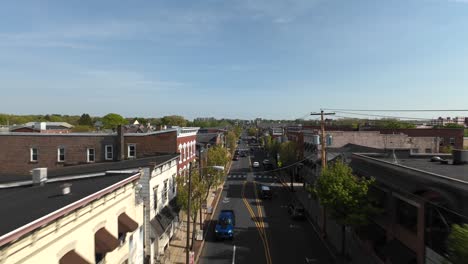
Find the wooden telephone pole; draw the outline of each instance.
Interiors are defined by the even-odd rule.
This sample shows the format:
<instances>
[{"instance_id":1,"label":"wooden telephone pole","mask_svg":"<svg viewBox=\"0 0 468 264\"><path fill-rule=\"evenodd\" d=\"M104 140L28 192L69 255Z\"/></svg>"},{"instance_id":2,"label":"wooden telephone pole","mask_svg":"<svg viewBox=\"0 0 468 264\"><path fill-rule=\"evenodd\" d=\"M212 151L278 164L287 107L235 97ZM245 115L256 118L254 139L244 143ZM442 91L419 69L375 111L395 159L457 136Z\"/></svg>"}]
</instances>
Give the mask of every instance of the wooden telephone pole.
<instances>
[{"instance_id":1,"label":"wooden telephone pole","mask_svg":"<svg viewBox=\"0 0 468 264\"><path fill-rule=\"evenodd\" d=\"M322 169L326 167L327 163L326 155L326 151L325 132L325 125L324 116L327 115L334 115L336 114L331 112L329 113L324 113L324 111L322 109L320 113L311 113L311 115L320 115L321 117L321 153Z\"/></svg>"},{"instance_id":2,"label":"wooden telephone pole","mask_svg":"<svg viewBox=\"0 0 468 264\"><path fill-rule=\"evenodd\" d=\"M321 158L322 170L326 168L327 163L326 152L325 131L325 123L324 116L327 115L333 115L336 113L325 113L322 109L320 113L311 113L311 115L320 115L321 117ZM326 239L326 231L327 227L326 216L327 215L325 207L322 207L321 228L322 226L322 237Z\"/></svg>"}]
</instances>

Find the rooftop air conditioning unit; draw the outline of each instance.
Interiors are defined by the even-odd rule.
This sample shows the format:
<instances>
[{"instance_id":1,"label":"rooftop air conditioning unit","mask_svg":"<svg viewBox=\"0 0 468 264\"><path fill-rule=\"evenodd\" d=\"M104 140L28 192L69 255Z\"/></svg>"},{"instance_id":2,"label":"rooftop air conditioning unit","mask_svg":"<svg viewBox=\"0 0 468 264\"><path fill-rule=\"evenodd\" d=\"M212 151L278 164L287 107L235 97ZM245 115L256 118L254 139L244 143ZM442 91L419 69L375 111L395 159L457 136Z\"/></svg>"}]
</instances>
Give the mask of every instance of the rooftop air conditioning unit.
<instances>
[{"instance_id":1,"label":"rooftop air conditioning unit","mask_svg":"<svg viewBox=\"0 0 468 264\"><path fill-rule=\"evenodd\" d=\"M47 180L47 168L36 168L32 170L32 179L33 185L43 185Z\"/></svg>"}]
</instances>

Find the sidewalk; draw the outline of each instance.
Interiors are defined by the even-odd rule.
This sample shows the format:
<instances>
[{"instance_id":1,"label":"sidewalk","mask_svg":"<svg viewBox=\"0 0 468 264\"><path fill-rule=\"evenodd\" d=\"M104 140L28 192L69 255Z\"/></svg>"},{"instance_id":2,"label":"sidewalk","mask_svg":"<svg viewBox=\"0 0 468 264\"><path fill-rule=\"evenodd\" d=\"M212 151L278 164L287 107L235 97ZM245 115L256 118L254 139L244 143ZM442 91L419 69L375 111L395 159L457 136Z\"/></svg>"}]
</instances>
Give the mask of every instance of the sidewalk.
<instances>
[{"instance_id":1,"label":"sidewalk","mask_svg":"<svg viewBox=\"0 0 468 264\"><path fill-rule=\"evenodd\" d=\"M167 264L186 264L186 250L187 224L187 215L183 210L180 213L181 221L182 219L180 226L169 243L169 247L165 251L165 255L160 263ZM212 208L211 214L207 213L205 209L202 214L203 220L203 240L199 241L195 240L194 242L192 251L194 251L194 263L197 263L200 255L203 248L207 231L210 227L208 226L211 221L210 220L215 217L214 213L222 193L224 182L223 182L217 187L212 189L211 193L207 199L207 205ZM192 237L193 227L193 223L194 222L190 221L190 240ZM200 227L200 221L201 220L197 219L197 232ZM230 163L227 171L229 172L231 163Z\"/></svg>"},{"instance_id":2,"label":"sidewalk","mask_svg":"<svg viewBox=\"0 0 468 264\"><path fill-rule=\"evenodd\" d=\"M182 220L179 229L175 233L169 244L169 247L165 250L165 255L162 260L161 263L167 264L171 263L178 264L186 264L186 247L187 223L186 218L187 216L185 212L181 211L180 216ZM208 197L207 202L213 209L217 205L222 189L223 188L218 188L217 190L213 191L211 195ZM195 255L195 263L198 258L201 252L202 247L203 249L204 240L200 241L194 240L193 250ZM203 218L204 227L203 229L205 238L207 226L213 216L213 215L205 212L202 214ZM191 220L190 225L190 240L192 237L193 227L193 223ZM197 232L200 227L200 222L197 218Z\"/></svg>"}]
</instances>

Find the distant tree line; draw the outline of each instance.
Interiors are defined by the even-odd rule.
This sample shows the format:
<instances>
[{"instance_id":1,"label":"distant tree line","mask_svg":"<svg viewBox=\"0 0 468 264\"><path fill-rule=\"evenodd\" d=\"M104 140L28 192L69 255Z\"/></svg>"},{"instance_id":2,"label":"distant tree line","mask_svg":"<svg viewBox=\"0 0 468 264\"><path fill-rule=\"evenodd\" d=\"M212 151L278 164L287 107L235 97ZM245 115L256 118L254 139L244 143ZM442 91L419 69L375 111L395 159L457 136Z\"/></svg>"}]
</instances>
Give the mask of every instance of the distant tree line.
<instances>
[{"instance_id":1,"label":"distant tree line","mask_svg":"<svg viewBox=\"0 0 468 264\"><path fill-rule=\"evenodd\" d=\"M179 115L170 115L159 118L151 117L140 117L126 118L116 113L110 113L103 116L91 116L87 113L83 113L82 115L65 115L57 114L35 115L24 115L2 114L0 112L0 125L18 125L30 122L66 122L74 126L74 131L81 132L93 130L96 122L99 121L102 123L102 128L107 129L114 128L119 125L133 124L136 119L142 125L150 124L153 126L179 126L184 127L188 126L205 128L210 127L232 127L236 125L236 120L220 119L213 119L205 121L198 120L190 121Z\"/></svg>"}]
</instances>

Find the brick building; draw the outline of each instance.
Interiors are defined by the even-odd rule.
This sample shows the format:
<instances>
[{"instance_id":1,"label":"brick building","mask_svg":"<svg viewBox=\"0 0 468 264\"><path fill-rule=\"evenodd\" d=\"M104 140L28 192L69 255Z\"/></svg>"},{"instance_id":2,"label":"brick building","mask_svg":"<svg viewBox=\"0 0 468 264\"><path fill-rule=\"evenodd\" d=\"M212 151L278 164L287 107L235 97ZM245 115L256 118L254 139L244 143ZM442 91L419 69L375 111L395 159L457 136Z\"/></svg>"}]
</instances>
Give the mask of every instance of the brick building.
<instances>
[{"instance_id":1,"label":"brick building","mask_svg":"<svg viewBox=\"0 0 468 264\"><path fill-rule=\"evenodd\" d=\"M189 163L196 159L196 153L197 135L199 128L197 127L177 127L177 149L179 154L180 152L180 157L178 167L179 174L182 173L188 173Z\"/></svg>"},{"instance_id":2,"label":"brick building","mask_svg":"<svg viewBox=\"0 0 468 264\"><path fill-rule=\"evenodd\" d=\"M177 129L170 129L148 133L128 133L124 134L122 127L115 133L80 133L58 134L36 133L0 133L0 175L21 175L28 174L33 168L46 167L52 170L62 167L83 164L108 162L140 158L162 154L171 154L178 153L177 144Z\"/></svg>"}]
</instances>

